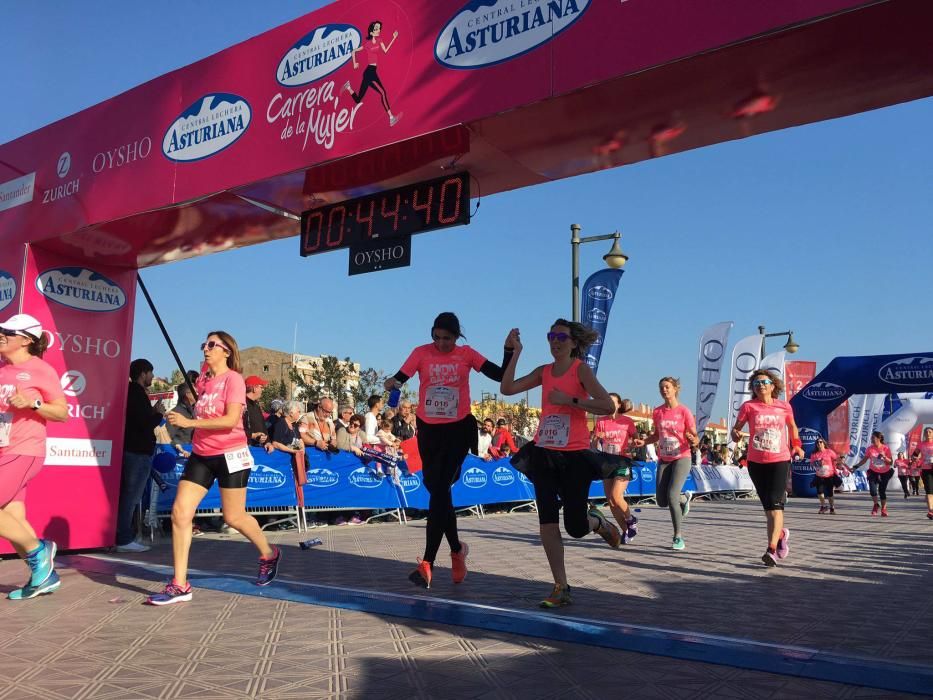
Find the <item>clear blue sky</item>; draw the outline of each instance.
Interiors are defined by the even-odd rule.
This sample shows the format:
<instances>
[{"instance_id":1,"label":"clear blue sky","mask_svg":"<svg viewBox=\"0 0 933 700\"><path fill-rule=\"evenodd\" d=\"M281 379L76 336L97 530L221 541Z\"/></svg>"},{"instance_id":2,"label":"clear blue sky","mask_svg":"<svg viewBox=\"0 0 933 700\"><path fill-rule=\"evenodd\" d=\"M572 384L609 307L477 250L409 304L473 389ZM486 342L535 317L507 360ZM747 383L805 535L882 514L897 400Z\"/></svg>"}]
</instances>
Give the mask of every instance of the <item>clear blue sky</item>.
<instances>
[{"instance_id":1,"label":"clear blue sky","mask_svg":"<svg viewBox=\"0 0 933 700\"><path fill-rule=\"evenodd\" d=\"M657 402L656 379L669 373L683 378L683 399L693 407L698 336L708 324L733 319L733 341L765 324L769 330L793 329L801 348L796 358L815 360L820 368L835 356L931 350L933 343L930 297L933 286L933 159L933 101L929 99L834 121L783 131L484 199L471 225L415 237L412 267L349 278L345 250L301 260L293 239L144 270L142 274L186 362L194 364L204 332L219 326L233 333L243 347L257 344L291 351L296 320L299 353L348 355L362 364L395 372L414 345L427 342L430 322L439 310L457 311L472 345L494 359L510 326L521 327L526 348L520 371L549 360L544 334L553 318L570 315L570 223L582 224L584 236L623 230L623 248L631 257L610 322L599 377L608 388L638 401ZM3 143L301 15L325 3L301 1L198 3L165 0L155 3L56 1L4 4L0 28L0 65L4 65L0 138ZM132 355L150 357L160 374L170 374L174 363L146 306L138 303ZM580 263L583 277L596 269L609 245L584 245ZM482 377L473 384L474 392L498 389ZM724 415L723 386L714 416Z\"/></svg>"}]
</instances>

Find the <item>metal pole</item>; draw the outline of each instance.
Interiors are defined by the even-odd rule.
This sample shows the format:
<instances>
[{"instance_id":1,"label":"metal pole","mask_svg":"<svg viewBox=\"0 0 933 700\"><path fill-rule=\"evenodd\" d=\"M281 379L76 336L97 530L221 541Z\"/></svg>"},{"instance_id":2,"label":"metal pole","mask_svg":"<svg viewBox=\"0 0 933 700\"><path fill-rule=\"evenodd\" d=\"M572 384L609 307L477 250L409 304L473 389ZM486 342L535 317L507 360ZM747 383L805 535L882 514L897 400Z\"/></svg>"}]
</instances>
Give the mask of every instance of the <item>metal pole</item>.
<instances>
[{"instance_id":1,"label":"metal pole","mask_svg":"<svg viewBox=\"0 0 933 700\"><path fill-rule=\"evenodd\" d=\"M760 360L765 358L765 344L766 343L765 328L762 324L758 326L759 333L761 336L761 343Z\"/></svg>"},{"instance_id":2,"label":"metal pole","mask_svg":"<svg viewBox=\"0 0 933 700\"><path fill-rule=\"evenodd\" d=\"M177 366L181 372L184 378L184 383L188 386L191 391L193 396L197 397L197 392L187 376L187 372L178 354L155 306L139 274L137 272L137 282L145 297L147 302L176 362Z\"/></svg>"},{"instance_id":3,"label":"metal pole","mask_svg":"<svg viewBox=\"0 0 933 700\"><path fill-rule=\"evenodd\" d=\"M581 228L577 223L570 226L571 231L572 259L572 321L576 322L580 322L580 310L579 306L580 302L579 293L579 247L581 240L579 235Z\"/></svg>"}]
</instances>

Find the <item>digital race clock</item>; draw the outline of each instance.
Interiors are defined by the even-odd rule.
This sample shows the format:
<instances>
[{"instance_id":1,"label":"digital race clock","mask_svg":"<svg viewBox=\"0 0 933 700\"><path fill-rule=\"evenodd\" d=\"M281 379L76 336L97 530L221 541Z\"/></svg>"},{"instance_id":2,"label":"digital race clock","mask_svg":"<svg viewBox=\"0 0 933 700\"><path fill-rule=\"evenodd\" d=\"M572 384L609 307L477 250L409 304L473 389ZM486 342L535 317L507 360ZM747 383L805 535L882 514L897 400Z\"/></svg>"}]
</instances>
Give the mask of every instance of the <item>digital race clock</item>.
<instances>
[{"instance_id":1,"label":"digital race clock","mask_svg":"<svg viewBox=\"0 0 933 700\"><path fill-rule=\"evenodd\" d=\"M470 175L464 172L305 211L301 216L300 254L304 256L365 244L376 238L389 239L469 223Z\"/></svg>"}]
</instances>

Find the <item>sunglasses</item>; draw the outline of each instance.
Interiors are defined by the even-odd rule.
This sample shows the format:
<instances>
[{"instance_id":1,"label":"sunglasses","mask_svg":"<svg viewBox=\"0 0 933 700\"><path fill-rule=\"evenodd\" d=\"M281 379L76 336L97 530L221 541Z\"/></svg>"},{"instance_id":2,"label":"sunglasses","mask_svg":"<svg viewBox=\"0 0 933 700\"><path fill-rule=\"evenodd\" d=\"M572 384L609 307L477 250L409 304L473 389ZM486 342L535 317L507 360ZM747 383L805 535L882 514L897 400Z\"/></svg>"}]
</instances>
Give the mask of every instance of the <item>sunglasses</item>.
<instances>
[{"instance_id":1,"label":"sunglasses","mask_svg":"<svg viewBox=\"0 0 933 700\"><path fill-rule=\"evenodd\" d=\"M349 427L361 427L361 424L358 422L350 422L349 425Z\"/></svg>"},{"instance_id":2,"label":"sunglasses","mask_svg":"<svg viewBox=\"0 0 933 700\"><path fill-rule=\"evenodd\" d=\"M32 340L36 338L25 332L5 329L0 329L0 334L6 337L17 337L17 336L25 338L28 340Z\"/></svg>"},{"instance_id":3,"label":"sunglasses","mask_svg":"<svg viewBox=\"0 0 933 700\"><path fill-rule=\"evenodd\" d=\"M205 349L209 350L213 350L218 347L222 348L221 349L229 351L229 348L221 342L212 340L201 344L200 347L203 353Z\"/></svg>"},{"instance_id":4,"label":"sunglasses","mask_svg":"<svg viewBox=\"0 0 933 700\"><path fill-rule=\"evenodd\" d=\"M769 379L761 379L759 380L753 380L752 385L756 387L760 386L764 386L771 385L772 381Z\"/></svg>"},{"instance_id":5,"label":"sunglasses","mask_svg":"<svg viewBox=\"0 0 933 700\"><path fill-rule=\"evenodd\" d=\"M564 342L570 339L572 337L568 334L563 332L547 332L547 341L553 341Z\"/></svg>"}]
</instances>

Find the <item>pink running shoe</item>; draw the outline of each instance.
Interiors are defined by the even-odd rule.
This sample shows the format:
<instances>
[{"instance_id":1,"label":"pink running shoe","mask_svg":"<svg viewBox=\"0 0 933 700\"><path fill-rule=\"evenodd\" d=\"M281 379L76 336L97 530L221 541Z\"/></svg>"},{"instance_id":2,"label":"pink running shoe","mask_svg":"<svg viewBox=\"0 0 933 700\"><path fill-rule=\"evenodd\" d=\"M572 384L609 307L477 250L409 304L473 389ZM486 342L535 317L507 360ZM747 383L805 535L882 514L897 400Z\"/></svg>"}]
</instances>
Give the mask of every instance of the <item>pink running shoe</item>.
<instances>
[{"instance_id":1,"label":"pink running shoe","mask_svg":"<svg viewBox=\"0 0 933 700\"><path fill-rule=\"evenodd\" d=\"M786 558L789 553L789 548L788 544L789 536L789 529L783 527L781 537L778 542L776 549L776 554L779 560Z\"/></svg>"},{"instance_id":2,"label":"pink running shoe","mask_svg":"<svg viewBox=\"0 0 933 700\"><path fill-rule=\"evenodd\" d=\"M879 510L879 506L878 504L874 504L871 514L873 517L878 515Z\"/></svg>"}]
</instances>

